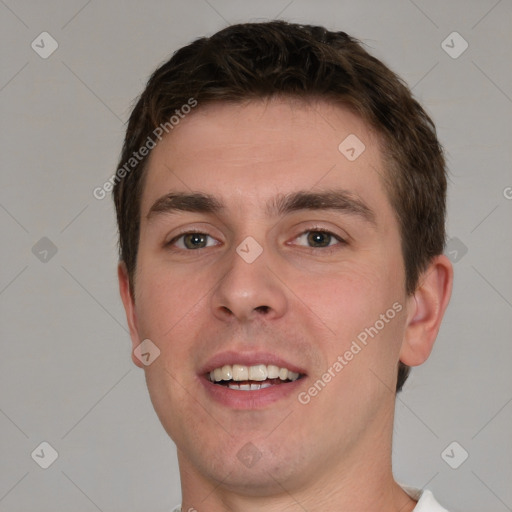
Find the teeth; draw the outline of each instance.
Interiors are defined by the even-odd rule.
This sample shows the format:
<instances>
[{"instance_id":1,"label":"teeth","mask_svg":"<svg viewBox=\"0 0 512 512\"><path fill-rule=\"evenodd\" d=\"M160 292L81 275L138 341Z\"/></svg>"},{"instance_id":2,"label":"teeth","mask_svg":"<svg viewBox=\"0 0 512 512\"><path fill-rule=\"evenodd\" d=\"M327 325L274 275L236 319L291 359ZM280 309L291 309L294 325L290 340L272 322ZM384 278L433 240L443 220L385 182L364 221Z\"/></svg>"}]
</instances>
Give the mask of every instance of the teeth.
<instances>
[{"instance_id":1,"label":"teeth","mask_svg":"<svg viewBox=\"0 0 512 512\"><path fill-rule=\"evenodd\" d=\"M267 366L268 378L271 379L278 378L279 376L279 367L278 367L274 365L269 365Z\"/></svg>"},{"instance_id":2,"label":"teeth","mask_svg":"<svg viewBox=\"0 0 512 512\"><path fill-rule=\"evenodd\" d=\"M223 372L222 368L216 368L214 371L214 380L217 381L222 380L223 378Z\"/></svg>"},{"instance_id":3,"label":"teeth","mask_svg":"<svg viewBox=\"0 0 512 512\"><path fill-rule=\"evenodd\" d=\"M232 368L232 379L236 381L240 381L249 380L249 375L247 366L239 365L240 364L235 364Z\"/></svg>"},{"instance_id":4,"label":"teeth","mask_svg":"<svg viewBox=\"0 0 512 512\"><path fill-rule=\"evenodd\" d=\"M250 385L246 384L242 384L240 385L236 383L231 383L231 382L227 384L230 389L247 391L248 390L253 390L264 389L273 385L269 383L256 384L252 383Z\"/></svg>"},{"instance_id":5,"label":"teeth","mask_svg":"<svg viewBox=\"0 0 512 512\"><path fill-rule=\"evenodd\" d=\"M222 374L223 380L231 380L232 378L232 369L230 365L226 365L222 367Z\"/></svg>"},{"instance_id":6,"label":"teeth","mask_svg":"<svg viewBox=\"0 0 512 512\"><path fill-rule=\"evenodd\" d=\"M274 365L266 365L262 364L250 366L236 364L234 365L225 365L215 369L210 372L210 379L212 382L229 381L264 381L267 379L274 379L278 378L282 380L289 380L294 381L298 379L299 373L294 372L283 367L278 367ZM272 385L267 383L262 385L254 384L246 384L242 385L230 384L231 389L245 389L249 390L251 385L260 387L253 389L260 389Z\"/></svg>"},{"instance_id":7,"label":"teeth","mask_svg":"<svg viewBox=\"0 0 512 512\"><path fill-rule=\"evenodd\" d=\"M266 365L260 364L261 365L251 366L249 368L249 380L258 381L263 381L267 379L268 373Z\"/></svg>"}]
</instances>

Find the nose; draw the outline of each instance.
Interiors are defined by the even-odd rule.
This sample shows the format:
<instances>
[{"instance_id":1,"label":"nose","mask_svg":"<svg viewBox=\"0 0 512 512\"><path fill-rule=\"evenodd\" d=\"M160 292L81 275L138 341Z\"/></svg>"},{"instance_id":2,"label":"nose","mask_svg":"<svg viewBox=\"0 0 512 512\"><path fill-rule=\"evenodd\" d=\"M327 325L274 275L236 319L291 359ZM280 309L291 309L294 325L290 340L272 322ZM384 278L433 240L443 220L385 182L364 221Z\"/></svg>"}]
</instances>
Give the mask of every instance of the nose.
<instances>
[{"instance_id":1,"label":"nose","mask_svg":"<svg viewBox=\"0 0 512 512\"><path fill-rule=\"evenodd\" d=\"M283 282L277 276L279 274L276 268L270 269L271 260L265 248L260 256L254 261L250 263L246 262L235 250L231 256L229 267L217 285L212 296L212 304L213 314L219 319L224 321L236 319L240 322L247 322L261 318L268 320L280 318L287 310L287 299Z\"/></svg>"}]
</instances>

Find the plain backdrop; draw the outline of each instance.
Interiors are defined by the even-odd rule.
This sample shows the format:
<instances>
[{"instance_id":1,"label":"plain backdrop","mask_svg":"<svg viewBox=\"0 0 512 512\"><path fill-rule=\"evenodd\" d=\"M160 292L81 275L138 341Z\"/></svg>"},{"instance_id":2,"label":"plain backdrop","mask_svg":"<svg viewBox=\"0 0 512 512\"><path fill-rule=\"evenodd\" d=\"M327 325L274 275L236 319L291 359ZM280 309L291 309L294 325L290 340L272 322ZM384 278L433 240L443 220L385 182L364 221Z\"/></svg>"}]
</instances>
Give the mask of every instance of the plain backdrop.
<instances>
[{"instance_id":1,"label":"plain backdrop","mask_svg":"<svg viewBox=\"0 0 512 512\"><path fill-rule=\"evenodd\" d=\"M447 250L455 265L455 284L452 300L432 356L425 365L414 370L397 403L393 464L399 482L432 489L440 502L453 512L505 512L512 509L512 378L510 370L512 351L512 168L511 164L512 100L512 5L510 0L453 1L399 0L390 1L270 0L111 1L81 0L44 2L0 0L0 77L1 160L0 219L2 238L0 276L1 339L0 366L0 512L168 511L181 499L175 447L161 427L151 405L142 374L130 360L131 346L116 283L116 227L111 199L95 200L92 191L114 173L130 108L152 71L182 45L234 23L276 18L325 26L359 37L373 53L402 76L436 122L440 139L446 149L450 172L448 228L450 239ZM52 459L52 451L47 442L59 455L46 470L39 466Z\"/></svg>"}]
</instances>

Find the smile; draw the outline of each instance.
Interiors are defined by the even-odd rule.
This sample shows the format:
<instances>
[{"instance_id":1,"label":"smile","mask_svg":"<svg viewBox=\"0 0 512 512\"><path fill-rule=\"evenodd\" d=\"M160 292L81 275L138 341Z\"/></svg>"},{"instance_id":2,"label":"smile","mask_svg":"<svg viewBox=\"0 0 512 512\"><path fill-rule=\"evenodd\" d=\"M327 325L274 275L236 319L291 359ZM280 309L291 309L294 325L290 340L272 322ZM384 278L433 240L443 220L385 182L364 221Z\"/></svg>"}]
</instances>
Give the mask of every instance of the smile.
<instances>
[{"instance_id":1,"label":"smile","mask_svg":"<svg viewBox=\"0 0 512 512\"><path fill-rule=\"evenodd\" d=\"M235 390L246 391L252 391L266 388L288 382L293 382L299 379L302 375L287 368L274 365L259 364L248 366L241 364L234 364L232 365L224 365L215 369L210 371L208 375L210 382Z\"/></svg>"}]
</instances>

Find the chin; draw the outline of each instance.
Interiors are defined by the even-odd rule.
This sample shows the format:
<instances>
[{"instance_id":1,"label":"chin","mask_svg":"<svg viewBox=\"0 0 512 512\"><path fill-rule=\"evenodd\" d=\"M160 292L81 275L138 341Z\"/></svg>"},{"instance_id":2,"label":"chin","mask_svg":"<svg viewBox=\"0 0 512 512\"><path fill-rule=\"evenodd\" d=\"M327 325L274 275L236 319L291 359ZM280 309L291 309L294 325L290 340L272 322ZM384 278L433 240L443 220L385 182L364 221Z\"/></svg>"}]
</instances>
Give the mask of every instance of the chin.
<instances>
[{"instance_id":1,"label":"chin","mask_svg":"<svg viewBox=\"0 0 512 512\"><path fill-rule=\"evenodd\" d=\"M218 443L214 446L203 446L197 451L198 444L192 452L182 453L203 477L213 482L215 486L220 486L232 492L239 492L246 495L261 496L269 496L283 492L283 487L290 491L294 488L299 488L309 480L308 475L304 474L304 468L310 468L311 462L306 462L304 451L281 439L271 443L263 438L254 442L239 438L221 447L222 443ZM208 452L209 456L205 457Z\"/></svg>"}]
</instances>

